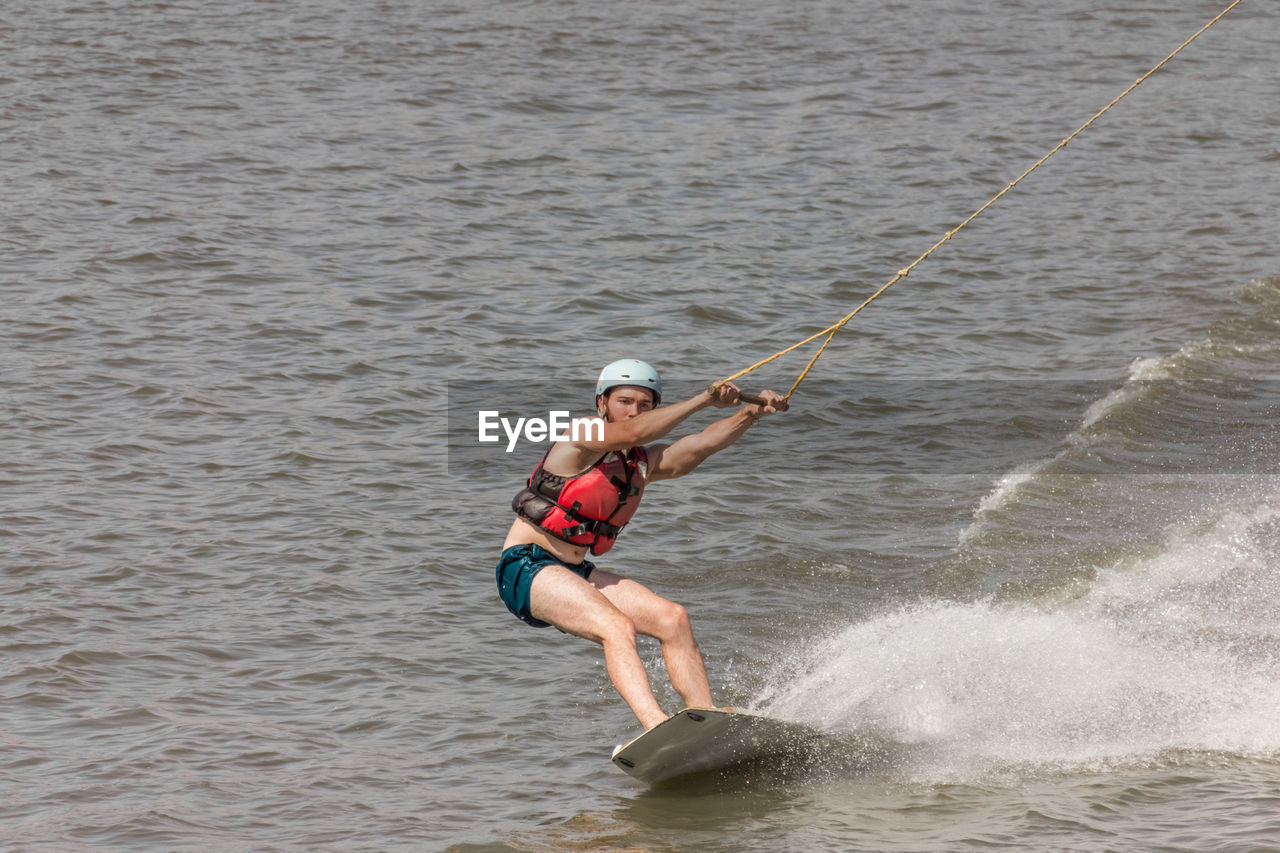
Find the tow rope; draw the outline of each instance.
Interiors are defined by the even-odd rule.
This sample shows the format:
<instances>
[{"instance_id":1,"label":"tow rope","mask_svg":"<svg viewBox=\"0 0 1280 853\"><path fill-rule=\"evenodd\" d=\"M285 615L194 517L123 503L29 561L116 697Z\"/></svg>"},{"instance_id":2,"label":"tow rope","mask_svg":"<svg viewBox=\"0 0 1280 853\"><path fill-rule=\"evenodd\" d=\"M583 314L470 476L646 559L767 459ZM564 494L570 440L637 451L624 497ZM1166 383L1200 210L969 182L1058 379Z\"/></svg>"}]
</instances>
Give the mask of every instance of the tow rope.
<instances>
[{"instance_id":1,"label":"tow rope","mask_svg":"<svg viewBox=\"0 0 1280 853\"><path fill-rule=\"evenodd\" d=\"M825 335L826 338L796 379L785 396L789 399L809 373L837 332L866 307L896 283L909 275L911 271L956 234L998 201L1050 158L1083 132L1102 116L1242 2L1243 0L1233 2L1080 126L1047 153L941 238L912 262L900 270L882 286L836 323L711 385L708 389L713 392L721 386L753 371ZM744 394L741 398L749 402L758 403L763 402L758 396Z\"/></svg>"}]
</instances>

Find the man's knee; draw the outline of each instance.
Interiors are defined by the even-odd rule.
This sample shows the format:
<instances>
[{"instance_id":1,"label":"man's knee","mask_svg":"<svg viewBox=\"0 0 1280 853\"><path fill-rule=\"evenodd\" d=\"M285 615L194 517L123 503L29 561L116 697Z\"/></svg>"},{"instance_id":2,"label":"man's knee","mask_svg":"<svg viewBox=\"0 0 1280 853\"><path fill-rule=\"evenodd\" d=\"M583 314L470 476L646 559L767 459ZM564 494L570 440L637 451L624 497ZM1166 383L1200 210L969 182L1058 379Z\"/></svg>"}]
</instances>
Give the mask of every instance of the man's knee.
<instances>
[{"instance_id":1,"label":"man's knee","mask_svg":"<svg viewBox=\"0 0 1280 853\"><path fill-rule=\"evenodd\" d=\"M692 635L691 620L687 610L684 606L674 602L666 602L660 615L661 633L661 639L676 639Z\"/></svg>"},{"instance_id":2,"label":"man's knee","mask_svg":"<svg viewBox=\"0 0 1280 853\"><path fill-rule=\"evenodd\" d=\"M628 643L634 647L637 633L633 620L623 612L615 610L608 619L606 625L602 626L602 632L605 641Z\"/></svg>"}]
</instances>

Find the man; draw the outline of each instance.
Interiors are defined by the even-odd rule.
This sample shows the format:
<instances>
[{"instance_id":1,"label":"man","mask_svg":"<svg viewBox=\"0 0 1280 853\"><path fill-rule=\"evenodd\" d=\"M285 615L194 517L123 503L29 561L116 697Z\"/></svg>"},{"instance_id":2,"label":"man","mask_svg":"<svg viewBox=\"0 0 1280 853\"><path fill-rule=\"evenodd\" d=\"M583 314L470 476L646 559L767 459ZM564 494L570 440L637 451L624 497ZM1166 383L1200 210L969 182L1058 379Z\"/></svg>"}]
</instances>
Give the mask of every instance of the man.
<instances>
[{"instance_id":1,"label":"man","mask_svg":"<svg viewBox=\"0 0 1280 853\"><path fill-rule=\"evenodd\" d=\"M687 474L712 454L729 446L763 415L788 409L787 399L773 392L762 392L762 403L746 405L698 433L668 444L653 444L694 413L706 407L728 408L740 403L740 391L730 384L701 392L688 400L659 408L661 385L656 371L643 361L625 358L605 366L596 385L596 404L604 431L578 430L582 440L555 441L512 504L517 516L508 533L496 574L501 597L513 613L534 627L551 627L602 644L611 682L647 731L667 718L653 694L636 646L636 633L659 639L671 684L689 707L714 707L708 677L686 610L634 581L597 568L585 557L605 553L635 510L647 484Z\"/></svg>"}]
</instances>

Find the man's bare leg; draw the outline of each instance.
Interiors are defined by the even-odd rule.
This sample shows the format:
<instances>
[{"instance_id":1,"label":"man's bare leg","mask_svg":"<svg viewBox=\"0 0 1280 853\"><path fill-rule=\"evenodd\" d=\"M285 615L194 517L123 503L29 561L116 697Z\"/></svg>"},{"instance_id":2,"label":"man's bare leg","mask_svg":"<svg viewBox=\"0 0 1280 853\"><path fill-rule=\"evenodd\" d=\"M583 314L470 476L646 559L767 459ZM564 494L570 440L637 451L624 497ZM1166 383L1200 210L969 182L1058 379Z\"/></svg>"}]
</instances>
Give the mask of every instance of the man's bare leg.
<instances>
[{"instance_id":1,"label":"man's bare leg","mask_svg":"<svg viewBox=\"0 0 1280 853\"><path fill-rule=\"evenodd\" d=\"M603 645L606 665L611 681L646 731L666 719L667 715L656 701L636 646L636 627L632 619L619 609L593 585L563 566L551 564L538 571L530 587L530 611L534 617L575 635Z\"/></svg>"},{"instance_id":2,"label":"man's bare leg","mask_svg":"<svg viewBox=\"0 0 1280 853\"><path fill-rule=\"evenodd\" d=\"M660 641L670 682L688 707L714 707L707 674L700 649L694 637L688 613L683 606L663 598L639 583L602 570L595 570L590 577L591 583L620 610L632 619L637 631Z\"/></svg>"},{"instance_id":3,"label":"man's bare leg","mask_svg":"<svg viewBox=\"0 0 1280 853\"><path fill-rule=\"evenodd\" d=\"M688 707L714 707L708 677L700 648L690 630L687 634L687 641L683 640L662 641L663 654L670 681Z\"/></svg>"}]
</instances>

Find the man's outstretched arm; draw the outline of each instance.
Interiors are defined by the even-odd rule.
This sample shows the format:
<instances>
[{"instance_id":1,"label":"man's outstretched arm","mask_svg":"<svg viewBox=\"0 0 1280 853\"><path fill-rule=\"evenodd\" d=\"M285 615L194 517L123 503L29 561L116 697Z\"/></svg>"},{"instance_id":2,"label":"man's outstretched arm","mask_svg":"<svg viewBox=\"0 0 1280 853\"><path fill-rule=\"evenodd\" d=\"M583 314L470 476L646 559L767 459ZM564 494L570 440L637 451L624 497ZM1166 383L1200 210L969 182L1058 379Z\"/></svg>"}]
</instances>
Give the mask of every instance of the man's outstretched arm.
<instances>
[{"instance_id":1,"label":"man's outstretched arm","mask_svg":"<svg viewBox=\"0 0 1280 853\"><path fill-rule=\"evenodd\" d=\"M764 415L787 410L789 404L785 397L771 391L765 391L760 395L765 403L744 406L731 415L713 423L700 432L680 439L669 446L658 446L651 449L648 480L652 481L683 476L693 470L711 455L731 445Z\"/></svg>"}]
</instances>

